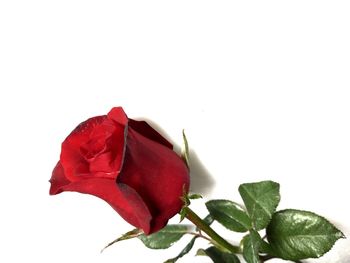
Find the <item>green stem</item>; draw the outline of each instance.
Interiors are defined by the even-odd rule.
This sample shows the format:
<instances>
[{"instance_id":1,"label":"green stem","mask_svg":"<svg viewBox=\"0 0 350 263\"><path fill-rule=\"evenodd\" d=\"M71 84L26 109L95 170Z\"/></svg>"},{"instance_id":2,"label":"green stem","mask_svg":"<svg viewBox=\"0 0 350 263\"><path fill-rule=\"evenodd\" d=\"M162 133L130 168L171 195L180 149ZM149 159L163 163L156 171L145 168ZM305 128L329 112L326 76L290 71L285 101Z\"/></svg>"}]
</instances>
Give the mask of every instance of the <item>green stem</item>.
<instances>
[{"instance_id":1,"label":"green stem","mask_svg":"<svg viewBox=\"0 0 350 263\"><path fill-rule=\"evenodd\" d=\"M206 223L194 212L188 207L186 207L182 209L184 209L186 213L186 218L192 222L194 224L201 230L207 234L216 244L232 253L242 253L239 247L235 246L234 246L228 242L224 239L218 234Z\"/></svg>"}]
</instances>

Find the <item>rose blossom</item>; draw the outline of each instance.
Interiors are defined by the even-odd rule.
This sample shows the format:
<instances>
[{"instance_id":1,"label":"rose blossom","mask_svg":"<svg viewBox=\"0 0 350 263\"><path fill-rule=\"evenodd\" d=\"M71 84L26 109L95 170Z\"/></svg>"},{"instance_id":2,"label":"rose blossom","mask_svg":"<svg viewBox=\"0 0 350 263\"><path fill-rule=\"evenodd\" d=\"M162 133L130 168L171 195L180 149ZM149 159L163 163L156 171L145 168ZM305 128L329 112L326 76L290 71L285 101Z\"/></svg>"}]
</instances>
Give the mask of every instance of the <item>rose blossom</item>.
<instances>
[{"instance_id":1,"label":"rose blossom","mask_svg":"<svg viewBox=\"0 0 350 263\"><path fill-rule=\"evenodd\" d=\"M51 181L50 195L54 195L66 191L72 191L94 195L104 200L110 205L128 222L148 234L158 231L166 225L169 219L179 212L183 204L181 197L189 189L189 171L182 159L172 150L172 145L156 131L144 121L136 121L128 118L121 107L115 107L106 115L91 118L83 122L75 128L62 144L60 159L53 171Z\"/></svg>"}]
</instances>

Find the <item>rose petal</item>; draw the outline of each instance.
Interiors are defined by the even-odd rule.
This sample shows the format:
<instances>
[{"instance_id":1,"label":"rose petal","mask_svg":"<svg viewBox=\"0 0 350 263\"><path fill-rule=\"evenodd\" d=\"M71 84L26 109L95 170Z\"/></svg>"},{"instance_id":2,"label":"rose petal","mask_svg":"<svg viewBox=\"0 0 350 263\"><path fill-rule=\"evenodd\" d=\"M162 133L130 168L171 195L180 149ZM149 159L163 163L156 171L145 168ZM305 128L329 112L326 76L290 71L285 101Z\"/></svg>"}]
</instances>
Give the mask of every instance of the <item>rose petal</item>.
<instances>
[{"instance_id":1,"label":"rose petal","mask_svg":"<svg viewBox=\"0 0 350 263\"><path fill-rule=\"evenodd\" d=\"M117 183L123 183L134 189L141 197L146 204L152 216L152 220L150 230L150 234L164 227L169 219L179 212L184 202L180 199L183 195L183 190L188 191L189 183L189 172L183 160L173 151L168 148L145 137L129 127L128 133L124 163L122 170L117 178Z\"/></svg>"},{"instance_id":2,"label":"rose petal","mask_svg":"<svg viewBox=\"0 0 350 263\"><path fill-rule=\"evenodd\" d=\"M136 131L149 139L150 139L163 145L171 149L173 149L173 145L168 141L160 134L150 126L147 122L143 121L138 121L131 119L129 119L129 126Z\"/></svg>"},{"instance_id":3,"label":"rose petal","mask_svg":"<svg viewBox=\"0 0 350 263\"><path fill-rule=\"evenodd\" d=\"M107 117L106 115L101 115L103 116L98 116L90 118L85 121L81 123L70 133L66 139L67 140L74 146L78 148L81 146L81 143L88 140L91 133L96 126L101 124Z\"/></svg>"},{"instance_id":4,"label":"rose petal","mask_svg":"<svg viewBox=\"0 0 350 263\"><path fill-rule=\"evenodd\" d=\"M115 180L103 178L93 178L74 182L64 185L59 188L58 192L67 191L72 191L95 196L100 198L107 202L118 214L124 218L124 220L136 227L142 229L147 234L150 230L150 222L152 218L148 209L139 195L131 188L126 185L121 184L117 186Z\"/></svg>"},{"instance_id":5,"label":"rose petal","mask_svg":"<svg viewBox=\"0 0 350 263\"><path fill-rule=\"evenodd\" d=\"M115 107L110 110L110 111L107 115L109 119L113 120L118 123L122 125L123 127L127 125L128 121L127 115L125 113L122 107Z\"/></svg>"},{"instance_id":6,"label":"rose petal","mask_svg":"<svg viewBox=\"0 0 350 263\"><path fill-rule=\"evenodd\" d=\"M55 167L52 173L52 176L50 180L51 185L49 194L52 195L58 194L58 193L62 192L61 187L70 183L70 181L65 177L63 168L61 163L59 162L58 162Z\"/></svg>"},{"instance_id":7,"label":"rose petal","mask_svg":"<svg viewBox=\"0 0 350 263\"><path fill-rule=\"evenodd\" d=\"M87 142L91 133L96 126L101 124L107 117L104 115L91 118L83 122L76 127L64 141L62 144L62 148L60 158L64 171L66 178L72 181L76 181L80 179L76 175L89 173L89 166L87 162L81 154L81 148L82 143Z\"/></svg>"}]
</instances>

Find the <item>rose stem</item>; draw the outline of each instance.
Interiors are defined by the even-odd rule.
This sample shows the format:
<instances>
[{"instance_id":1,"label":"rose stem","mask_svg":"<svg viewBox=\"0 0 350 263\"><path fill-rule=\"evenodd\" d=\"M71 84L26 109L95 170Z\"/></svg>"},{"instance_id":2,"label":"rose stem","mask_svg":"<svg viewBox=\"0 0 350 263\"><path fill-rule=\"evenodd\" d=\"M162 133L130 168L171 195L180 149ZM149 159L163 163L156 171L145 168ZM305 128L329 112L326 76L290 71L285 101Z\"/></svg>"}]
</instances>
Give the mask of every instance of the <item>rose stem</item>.
<instances>
[{"instance_id":1,"label":"rose stem","mask_svg":"<svg viewBox=\"0 0 350 263\"><path fill-rule=\"evenodd\" d=\"M186 218L194 224L200 229L208 235L218 245L223 248L231 252L232 253L242 253L239 247L235 246L234 246L229 243L218 234L206 223L194 212L188 207L185 207L186 216Z\"/></svg>"}]
</instances>

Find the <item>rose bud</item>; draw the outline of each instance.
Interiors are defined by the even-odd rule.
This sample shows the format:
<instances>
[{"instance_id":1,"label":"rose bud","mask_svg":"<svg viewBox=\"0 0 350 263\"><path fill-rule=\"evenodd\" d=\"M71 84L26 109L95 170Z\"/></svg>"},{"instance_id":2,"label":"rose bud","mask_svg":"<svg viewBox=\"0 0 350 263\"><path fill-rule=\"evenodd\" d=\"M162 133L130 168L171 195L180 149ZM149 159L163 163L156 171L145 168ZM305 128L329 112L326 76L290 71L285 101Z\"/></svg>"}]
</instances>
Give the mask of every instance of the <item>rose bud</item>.
<instances>
[{"instance_id":1,"label":"rose bud","mask_svg":"<svg viewBox=\"0 0 350 263\"><path fill-rule=\"evenodd\" d=\"M50 194L54 195L66 191L73 191L96 196L104 200L117 211L119 215L132 225L143 230L145 234L150 234L159 230L167 224L168 220L180 211L183 204L181 197L189 188L189 171L183 160L173 151L173 146L162 136L144 121L136 121L128 118L121 107L115 107L106 115L90 118L76 127L62 144L60 159L53 171L50 181L51 185Z\"/></svg>"}]
</instances>

